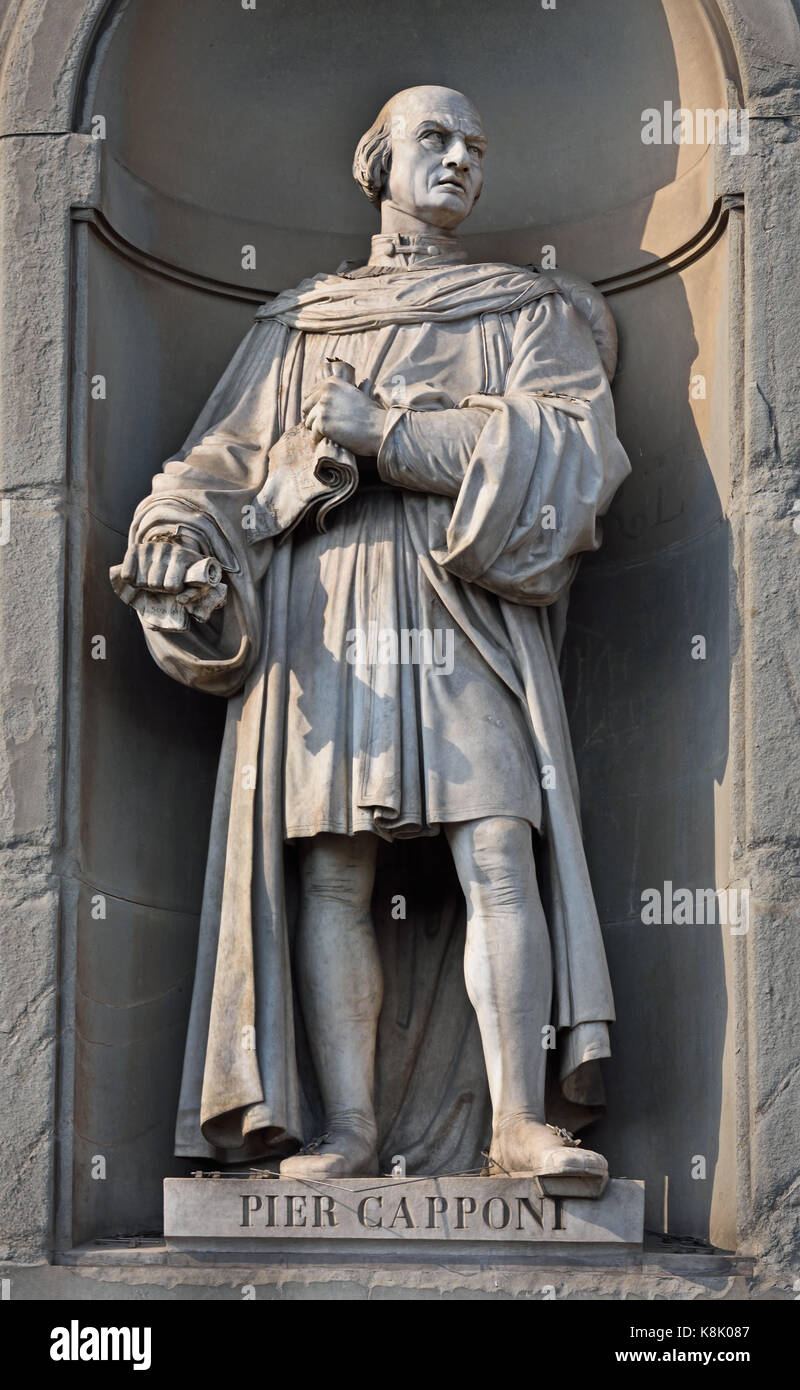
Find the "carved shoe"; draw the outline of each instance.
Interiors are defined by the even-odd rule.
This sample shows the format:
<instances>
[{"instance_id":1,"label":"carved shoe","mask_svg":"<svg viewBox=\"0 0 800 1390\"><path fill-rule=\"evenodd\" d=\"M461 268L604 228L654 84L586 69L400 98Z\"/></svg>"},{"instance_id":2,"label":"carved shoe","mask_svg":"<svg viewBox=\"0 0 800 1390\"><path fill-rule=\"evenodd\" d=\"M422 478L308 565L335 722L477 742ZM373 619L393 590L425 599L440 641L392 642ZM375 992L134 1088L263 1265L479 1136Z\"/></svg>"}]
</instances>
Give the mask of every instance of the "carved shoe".
<instances>
[{"instance_id":1,"label":"carved shoe","mask_svg":"<svg viewBox=\"0 0 800 1390\"><path fill-rule=\"evenodd\" d=\"M378 1159L374 1135L365 1134L359 1129L335 1125L326 1133L311 1142L297 1154L283 1160L280 1166L280 1178L315 1180L325 1180L338 1178L378 1176L379 1170Z\"/></svg>"},{"instance_id":2,"label":"carved shoe","mask_svg":"<svg viewBox=\"0 0 800 1390\"><path fill-rule=\"evenodd\" d=\"M489 1157L490 1172L493 1176L534 1177L541 1193L545 1197L574 1197L596 1199L602 1195L609 1178L607 1161L601 1154L581 1148L568 1132L528 1119L522 1119L503 1128L493 1136Z\"/></svg>"}]
</instances>

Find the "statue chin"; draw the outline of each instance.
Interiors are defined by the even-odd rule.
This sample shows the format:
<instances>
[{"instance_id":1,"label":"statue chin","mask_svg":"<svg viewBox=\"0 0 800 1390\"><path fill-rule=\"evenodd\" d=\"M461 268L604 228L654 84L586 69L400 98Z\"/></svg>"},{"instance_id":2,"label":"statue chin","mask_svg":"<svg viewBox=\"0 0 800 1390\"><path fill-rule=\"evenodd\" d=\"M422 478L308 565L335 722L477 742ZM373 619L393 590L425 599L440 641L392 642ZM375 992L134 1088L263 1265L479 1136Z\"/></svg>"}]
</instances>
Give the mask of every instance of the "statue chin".
<instances>
[{"instance_id":1,"label":"statue chin","mask_svg":"<svg viewBox=\"0 0 800 1390\"><path fill-rule=\"evenodd\" d=\"M383 203L381 207L381 232L385 234L418 235L426 233L440 235L453 234L469 215L467 210L431 204L409 210L401 210Z\"/></svg>"}]
</instances>

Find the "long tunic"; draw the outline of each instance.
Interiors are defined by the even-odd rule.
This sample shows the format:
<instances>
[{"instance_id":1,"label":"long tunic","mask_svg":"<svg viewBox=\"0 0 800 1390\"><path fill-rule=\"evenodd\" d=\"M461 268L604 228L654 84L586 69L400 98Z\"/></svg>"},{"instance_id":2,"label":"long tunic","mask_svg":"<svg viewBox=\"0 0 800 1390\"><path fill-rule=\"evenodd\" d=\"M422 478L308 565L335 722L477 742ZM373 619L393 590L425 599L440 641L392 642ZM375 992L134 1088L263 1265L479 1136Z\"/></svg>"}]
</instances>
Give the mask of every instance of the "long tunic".
<instances>
[{"instance_id":1,"label":"long tunic","mask_svg":"<svg viewBox=\"0 0 800 1390\"><path fill-rule=\"evenodd\" d=\"M539 772L524 706L451 617L421 567L407 513L413 513L418 531L424 522L427 493L374 482L368 470L366 487L329 516L328 533L320 535L310 521L294 539L288 598L288 699L285 738L284 810L286 838L373 830L387 838L434 832L441 823L488 816L519 816L538 828L541 810ZM305 334L303 341L302 390L310 388L329 356L346 359L379 399L395 401L379 463L384 474L443 495L456 495L471 453L490 414L486 409L456 410L456 403L473 394L499 389L504 366L499 355L487 370L481 321L440 325L417 325L343 335ZM519 314L510 314L506 331L511 342ZM499 602L491 599L498 628L503 628Z\"/></svg>"},{"instance_id":2,"label":"long tunic","mask_svg":"<svg viewBox=\"0 0 800 1390\"><path fill-rule=\"evenodd\" d=\"M609 1054L608 1023L615 1016L604 950L581 839L577 783L560 686L550 615L562 607L581 553L600 544L600 518L630 466L615 433L610 387L587 321L545 276L505 265L440 265L360 279L339 274L316 277L263 308L179 454L167 463L132 521L130 543L178 522L224 567L228 601L212 620L175 633L144 627L148 646L164 672L185 683L230 698L216 791L175 1152L238 1162L298 1144L310 1122L297 1057L284 846L287 836L369 826L390 837L470 814L517 814L540 826L545 851L545 894L554 965L553 1022L558 1034L553 1120L576 1127L581 1106L597 1113L597 1059ZM327 538L295 532L284 539L260 524L259 502L275 443L300 420L300 402L324 354L344 358L389 413L377 465L386 491L357 495L333 514ZM347 634L375 619L386 626L449 627L456 633L451 676L430 667L347 662ZM428 1139L437 1129L422 1100L411 1118L422 1166L439 1161ZM419 1033L401 1068L403 1095L415 1096L414 1069L425 1042ZM453 1029L458 1010L470 1011L460 982L460 993L435 1026ZM453 1076L435 1098L445 1129ZM432 1052L448 1056L443 1034ZM429 1034L435 1010L419 1026Z\"/></svg>"}]
</instances>

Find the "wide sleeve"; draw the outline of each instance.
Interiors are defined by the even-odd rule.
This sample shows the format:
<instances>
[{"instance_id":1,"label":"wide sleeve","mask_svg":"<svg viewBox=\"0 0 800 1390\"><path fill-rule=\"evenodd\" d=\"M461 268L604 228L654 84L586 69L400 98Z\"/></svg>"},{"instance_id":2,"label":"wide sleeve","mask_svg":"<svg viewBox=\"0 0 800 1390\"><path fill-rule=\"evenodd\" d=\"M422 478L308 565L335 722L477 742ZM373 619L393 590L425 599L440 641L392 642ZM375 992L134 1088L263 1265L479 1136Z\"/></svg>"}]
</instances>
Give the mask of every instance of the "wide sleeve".
<instances>
[{"instance_id":1,"label":"wide sleeve","mask_svg":"<svg viewBox=\"0 0 800 1390\"><path fill-rule=\"evenodd\" d=\"M551 604L570 586L581 552L595 550L601 542L600 520L631 466L617 436L610 388L588 322L559 294L551 294L520 311L514 329L510 363L502 395L474 395L461 402L461 411L480 409L488 413L470 455L447 526L432 518L431 554L446 571L521 604Z\"/></svg>"},{"instance_id":2,"label":"wide sleeve","mask_svg":"<svg viewBox=\"0 0 800 1390\"><path fill-rule=\"evenodd\" d=\"M297 335L276 321L258 321L244 339L202 411L182 449L168 461L153 481L151 493L137 507L128 536L130 546L180 526L188 544L220 561L228 591L225 605L206 623L190 617L184 631L164 631L142 622L148 646L158 665L174 679L214 694L231 695L242 685L257 655L262 635L260 584L274 551L271 540L248 545L248 529L255 514L254 501L266 478L269 451L282 433L282 375L289 356L296 350Z\"/></svg>"},{"instance_id":3,"label":"wide sleeve","mask_svg":"<svg viewBox=\"0 0 800 1390\"><path fill-rule=\"evenodd\" d=\"M377 461L378 471L383 481L408 490L457 497L480 434L490 415L488 410L477 406L460 409L414 409L403 406L389 409Z\"/></svg>"}]
</instances>

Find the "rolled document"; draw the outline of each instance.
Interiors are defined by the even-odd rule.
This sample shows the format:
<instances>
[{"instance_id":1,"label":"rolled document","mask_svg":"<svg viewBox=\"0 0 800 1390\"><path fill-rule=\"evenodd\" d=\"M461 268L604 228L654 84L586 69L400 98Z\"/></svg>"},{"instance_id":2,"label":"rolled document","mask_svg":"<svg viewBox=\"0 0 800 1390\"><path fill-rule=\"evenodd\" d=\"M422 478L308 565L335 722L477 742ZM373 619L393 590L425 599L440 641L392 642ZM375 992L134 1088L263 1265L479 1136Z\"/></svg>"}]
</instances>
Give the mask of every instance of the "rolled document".
<instances>
[{"instance_id":1,"label":"rolled document","mask_svg":"<svg viewBox=\"0 0 800 1390\"><path fill-rule=\"evenodd\" d=\"M226 601L227 587L222 581L222 565L213 557L201 557L189 567L184 575L184 587L180 593L174 594L134 587L121 579L121 565L110 567L110 576L112 587L121 599L135 609L146 627L164 631L185 631L189 626L189 615L204 623Z\"/></svg>"},{"instance_id":2,"label":"rolled document","mask_svg":"<svg viewBox=\"0 0 800 1390\"><path fill-rule=\"evenodd\" d=\"M222 567L219 561L212 557L206 557L190 565L184 577L184 585L189 586L215 586L221 583L222 575Z\"/></svg>"},{"instance_id":3,"label":"rolled document","mask_svg":"<svg viewBox=\"0 0 800 1390\"><path fill-rule=\"evenodd\" d=\"M330 439L322 439L315 449L315 476L332 490L330 495L323 499L316 512L315 521L317 530L322 533L326 531L326 518L330 511L344 502L355 492L359 479L358 470L353 453ZM327 358L327 374L355 386L355 371L351 364L336 358Z\"/></svg>"},{"instance_id":4,"label":"rolled document","mask_svg":"<svg viewBox=\"0 0 800 1390\"><path fill-rule=\"evenodd\" d=\"M267 478L255 501L256 513L255 524L248 529L247 538L249 544L272 536L281 544L308 514L315 510L315 523L318 531L325 532L327 514L353 494L360 480L354 454L330 439L324 438L314 445L310 431L302 423L287 429L270 451ZM325 372L355 386L355 371L349 363L330 358Z\"/></svg>"}]
</instances>

